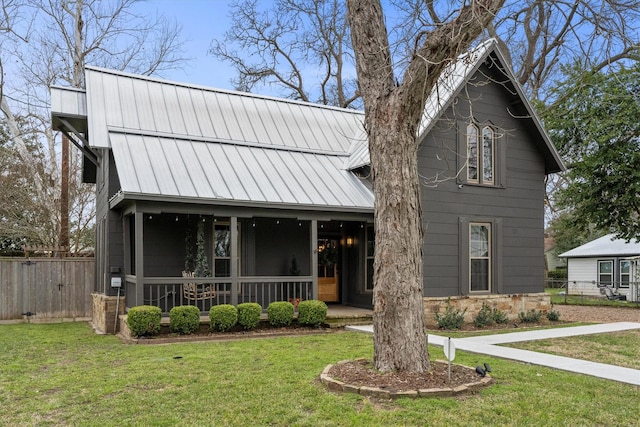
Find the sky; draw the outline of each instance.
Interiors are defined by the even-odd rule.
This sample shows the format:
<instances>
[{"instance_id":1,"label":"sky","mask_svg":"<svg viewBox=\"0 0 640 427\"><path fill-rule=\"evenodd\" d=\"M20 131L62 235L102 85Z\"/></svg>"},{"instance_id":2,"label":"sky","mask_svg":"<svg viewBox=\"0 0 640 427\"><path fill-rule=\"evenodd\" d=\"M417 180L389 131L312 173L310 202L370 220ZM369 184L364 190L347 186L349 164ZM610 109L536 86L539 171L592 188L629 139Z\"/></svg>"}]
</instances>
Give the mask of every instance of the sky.
<instances>
[{"instance_id":1,"label":"sky","mask_svg":"<svg viewBox=\"0 0 640 427\"><path fill-rule=\"evenodd\" d=\"M229 28L230 22L228 5L226 0L150 0L141 4L140 8L142 12L157 13L175 19L182 28L182 37L186 39L184 55L193 59L184 70L176 70L163 73L163 78L188 83L227 89L233 89L230 79L236 76L233 68L227 64L219 61L207 52L213 38L222 39L225 31Z\"/></svg>"}]
</instances>

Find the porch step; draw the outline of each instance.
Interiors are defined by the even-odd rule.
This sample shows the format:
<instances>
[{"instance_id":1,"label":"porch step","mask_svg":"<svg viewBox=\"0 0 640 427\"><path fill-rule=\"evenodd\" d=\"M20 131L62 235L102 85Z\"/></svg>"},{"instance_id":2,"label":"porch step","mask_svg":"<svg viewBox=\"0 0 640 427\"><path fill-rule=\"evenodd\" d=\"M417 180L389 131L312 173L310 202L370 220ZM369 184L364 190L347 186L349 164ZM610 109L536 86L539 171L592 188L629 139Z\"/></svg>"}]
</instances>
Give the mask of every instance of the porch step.
<instances>
[{"instance_id":1,"label":"porch step","mask_svg":"<svg viewBox=\"0 0 640 427\"><path fill-rule=\"evenodd\" d=\"M341 328L350 325L354 325L371 324L373 320L373 311L369 309L365 309L341 305L330 304L328 307L327 317L325 321L331 328Z\"/></svg>"},{"instance_id":2,"label":"porch step","mask_svg":"<svg viewBox=\"0 0 640 427\"><path fill-rule=\"evenodd\" d=\"M372 324L372 316L359 316L357 317L326 317L325 323L331 328L343 328L348 325L365 325Z\"/></svg>"}]
</instances>

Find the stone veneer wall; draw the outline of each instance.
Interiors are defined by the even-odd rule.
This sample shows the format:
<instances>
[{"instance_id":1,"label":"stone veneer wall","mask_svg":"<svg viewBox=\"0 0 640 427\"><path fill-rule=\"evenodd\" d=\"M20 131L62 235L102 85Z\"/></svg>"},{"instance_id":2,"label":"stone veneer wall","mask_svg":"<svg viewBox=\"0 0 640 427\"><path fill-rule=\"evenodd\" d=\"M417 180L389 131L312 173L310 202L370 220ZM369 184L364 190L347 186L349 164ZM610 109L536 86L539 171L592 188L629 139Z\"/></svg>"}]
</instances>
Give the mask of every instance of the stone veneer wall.
<instances>
[{"instance_id":1,"label":"stone veneer wall","mask_svg":"<svg viewBox=\"0 0 640 427\"><path fill-rule=\"evenodd\" d=\"M461 296L455 297L425 297L423 301L425 312L426 322L428 326L432 326L437 325L435 314L439 312L444 314L448 299L453 306L462 310L467 309L464 318L466 322L471 323L485 302L492 308L496 308L506 314L510 320L517 320L520 312L526 312L530 310L540 310L545 313L551 309L550 295L543 293L506 295L498 295L494 294L488 295Z\"/></svg>"},{"instance_id":2,"label":"stone veneer wall","mask_svg":"<svg viewBox=\"0 0 640 427\"><path fill-rule=\"evenodd\" d=\"M118 297L97 293L92 293L92 323L95 329L106 334L114 334L118 331L115 330L115 321L117 301ZM120 295L120 302L118 308L119 314L124 314L125 310L125 297Z\"/></svg>"}]
</instances>

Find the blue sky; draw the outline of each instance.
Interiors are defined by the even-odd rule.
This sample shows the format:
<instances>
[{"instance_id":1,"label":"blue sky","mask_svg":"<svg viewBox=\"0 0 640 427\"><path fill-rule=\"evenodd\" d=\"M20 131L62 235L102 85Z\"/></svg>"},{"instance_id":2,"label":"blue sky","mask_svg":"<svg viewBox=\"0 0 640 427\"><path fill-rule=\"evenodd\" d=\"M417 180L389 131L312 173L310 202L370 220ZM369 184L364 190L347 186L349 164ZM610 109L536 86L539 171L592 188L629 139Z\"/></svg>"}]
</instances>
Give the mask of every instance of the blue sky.
<instances>
[{"instance_id":1,"label":"blue sky","mask_svg":"<svg viewBox=\"0 0 640 427\"><path fill-rule=\"evenodd\" d=\"M182 35L185 40L185 55L193 59L184 69L164 73L162 77L183 82L229 89L233 89L229 79L235 76L234 70L228 65L219 61L207 52L212 40L216 38L221 38L231 23L228 14L227 0L152 0L141 4L140 9L144 12L161 14L171 18L175 18L182 27Z\"/></svg>"}]
</instances>

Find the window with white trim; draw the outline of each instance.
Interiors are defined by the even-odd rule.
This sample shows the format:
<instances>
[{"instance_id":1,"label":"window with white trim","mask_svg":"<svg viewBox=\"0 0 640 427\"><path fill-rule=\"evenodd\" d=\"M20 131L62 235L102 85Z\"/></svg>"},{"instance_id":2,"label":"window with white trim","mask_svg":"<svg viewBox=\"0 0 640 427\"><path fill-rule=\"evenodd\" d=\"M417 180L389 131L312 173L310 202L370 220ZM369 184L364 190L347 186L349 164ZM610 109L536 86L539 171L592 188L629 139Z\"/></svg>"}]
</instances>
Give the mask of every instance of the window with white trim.
<instances>
[{"instance_id":1,"label":"window with white trim","mask_svg":"<svg viewBox=\"0 0 640 427\"><path fill-rule=\"evenodd\" d=\"M613 284L613 260L603 260L598 262L598 286L609 286Z\"/></svg>"},{"instance_id":2,"label":"window with white trim","mask_svg":"<svg viewBox=\"0 0 640 427\"><path fill-rule=\"evenodd\" d=\"M630 283L631 271L631 260L620 260L619 264L620 274L620 279L619 288L628 288Z\"/></svg>"},{"instance_id":3,"label":"window with white trim","mask_svg":"<svg viewBox=\"0 0 640 427\"><path fill-rule=\"evenodd\" d=\"M491 290L491 254L492 250L491 245L491 223L477 223L473 222L469 224L469 292L487 292Z\"/></svg>"}]
</instances>

